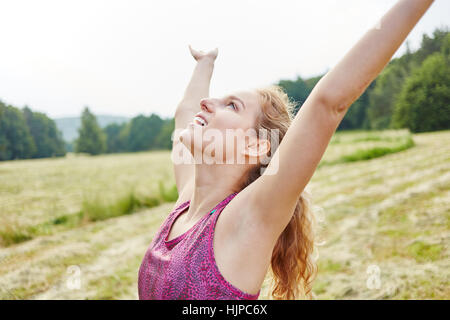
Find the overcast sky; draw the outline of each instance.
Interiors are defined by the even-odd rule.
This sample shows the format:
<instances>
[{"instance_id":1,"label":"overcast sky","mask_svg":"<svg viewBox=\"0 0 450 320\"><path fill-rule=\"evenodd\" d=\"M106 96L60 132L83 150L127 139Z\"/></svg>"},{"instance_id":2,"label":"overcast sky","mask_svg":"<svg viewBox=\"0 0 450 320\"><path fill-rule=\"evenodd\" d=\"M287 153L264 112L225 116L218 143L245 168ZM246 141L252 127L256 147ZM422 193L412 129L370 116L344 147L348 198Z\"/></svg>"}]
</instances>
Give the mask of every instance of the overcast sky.
<instances>
[{"instance_id":1,"label":"overcast sky","mask_svg":"<svg viewBox=\"0 0 450 320\"><path fill-rule=\"evenodd\" d=\"M19 107L27 105L33 110L43 112L52 117L78 115L86 104L94 113L131 116L154 113L164 117L172 116L188 82L195 63L188 50L188 44L205 51L218 46L219 52L211 85L210 96L220 96L235 90L267 85L282 79L294 79L299 75L305 78L323 73L332 68L360 37L394 4L397 0L351 0L277 1L220 0L146 1L128 0L124 1L0 0L0 100ZM418 47L423 33L431 34L436 27L450 26L450 0L436 0L432 6L408 37L412 50ZM404 43L395 56L406 51Z\"/></svg>"}]
</instances>

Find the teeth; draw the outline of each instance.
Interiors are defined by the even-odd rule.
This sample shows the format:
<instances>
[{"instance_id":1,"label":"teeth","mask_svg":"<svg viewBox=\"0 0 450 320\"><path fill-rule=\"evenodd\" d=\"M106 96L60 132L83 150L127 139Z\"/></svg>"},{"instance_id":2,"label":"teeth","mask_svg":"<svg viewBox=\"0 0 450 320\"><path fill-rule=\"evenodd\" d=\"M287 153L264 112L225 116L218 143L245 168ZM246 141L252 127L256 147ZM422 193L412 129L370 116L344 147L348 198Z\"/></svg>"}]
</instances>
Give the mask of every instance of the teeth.
<instances>
[{"instance_id":1,"label":"teeth","mask_svg":"<svg viewBox=\"0 0 450 320\"><path fill-rule=\"evenodd\" d=\"M200 125L205 126L208 124L200 117L196 116L195 118L194 116L194 120L196 120Z\"/></svg>"}]
</instances>

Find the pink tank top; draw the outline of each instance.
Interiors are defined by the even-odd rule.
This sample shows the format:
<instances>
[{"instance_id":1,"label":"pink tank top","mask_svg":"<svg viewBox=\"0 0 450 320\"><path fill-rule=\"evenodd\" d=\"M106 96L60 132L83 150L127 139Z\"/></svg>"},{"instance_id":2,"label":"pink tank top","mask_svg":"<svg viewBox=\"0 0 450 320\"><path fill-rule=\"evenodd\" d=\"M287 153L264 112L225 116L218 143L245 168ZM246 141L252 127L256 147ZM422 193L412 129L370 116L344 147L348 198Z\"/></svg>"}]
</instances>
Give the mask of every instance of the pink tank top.
<instances>
[{"instance_id":1,"label":"pink tank top","mask_svg":"<svg viewBox=\"0 0 450 320\"><path fill-rule=\"evenodd\" d=\"M181 235L169 241L167 239L173 223L189 206L190 201L186 201L171 212L155 235L144 257L139 270L138 279L138 287L139 299L173 300L177 299L188 300L222 300L241 299L256 300L260 294L260 290L254 295L246 293L229 283L221 274L216 264L213 249L213 239L215 224L221 212L237 193L232 193L207 213L191 228Z\"/></svg>"}]
</instances>

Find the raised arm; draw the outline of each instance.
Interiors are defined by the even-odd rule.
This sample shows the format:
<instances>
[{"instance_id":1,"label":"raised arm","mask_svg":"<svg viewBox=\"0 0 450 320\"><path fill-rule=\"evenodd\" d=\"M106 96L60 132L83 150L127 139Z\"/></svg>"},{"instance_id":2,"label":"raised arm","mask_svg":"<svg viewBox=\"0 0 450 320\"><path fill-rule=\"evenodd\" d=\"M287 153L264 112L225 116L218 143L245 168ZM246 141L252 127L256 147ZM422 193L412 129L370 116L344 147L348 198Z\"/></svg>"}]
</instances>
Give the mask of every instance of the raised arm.
<instances>
[{"instance_id":1,"label":"raised arm","mask_svg":"<svg viewBox=\"0 0 450 320\"><path fill-rule=\"evenodd\" d=\"M410 32L416 24L433 2L433 0L400 0L387 12L377 24L364 35L333 69L328 72L321 80L314 89L314 94L322 97L326 99L326 103L333 107L339 112L346 111L351 104L357 99L384 68Z\"/></svg>"},{"instance_id":2,"label":"raised arm","mask_svg":"<svg viewBox=\"0 0 450 320\"><path fill-rule=\"evenodd\" d=\"M339 63L320 80L300 109L274 155L265 173L244 191L251 201L246 201L254 208L252 212L259 216L250 218L266 221L267 228L274 232L274 237L278 237L290 220L295 206L300 195L311 178L325 151L333 134L350 106L364 91L371 82L382 70L389 61L411 30L433 2L433 0L400 0L386 13L378 24L364 35L342 59Z\"/></svg>"},{"instance_id":3,"label":"raised arm","mask_svg":"<svg viewBox=\"0 0 450 320\"><path fill-rule=\"evenodd\" d=\"M175 129L182 129L186 127L188 123L192 120L195 114L201 111L200 104L201 99L209 96L210 81L213 73L214 63L218 53L218 48L207 53L195 50L189 46L190 51L197 63L182 99L178 105L175 114ZM187 164L174 164L174 168L177 188L179 193L183 192L184 188L193 177L193 165ZM174 138L174 144L178 143Z\"/></svg>"}]
</instances>

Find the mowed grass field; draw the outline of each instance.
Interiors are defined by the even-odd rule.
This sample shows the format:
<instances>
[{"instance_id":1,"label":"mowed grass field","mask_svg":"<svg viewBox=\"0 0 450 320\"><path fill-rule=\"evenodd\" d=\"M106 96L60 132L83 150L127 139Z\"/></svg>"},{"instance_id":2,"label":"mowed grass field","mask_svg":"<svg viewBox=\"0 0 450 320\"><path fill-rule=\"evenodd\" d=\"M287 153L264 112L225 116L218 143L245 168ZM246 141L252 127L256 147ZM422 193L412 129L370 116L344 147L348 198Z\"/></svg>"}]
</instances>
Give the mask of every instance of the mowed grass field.
<instances>
[{"instance_id":1,"label":"mowed grass field","mask_svg":"<svg viewBox=\"0 0 450 320\"><path fill-rule=\"evenodd\" d=\"M174 178L169 151L95 156L71 156L55 159L9 161L0 163L0 299L137 299L137 275L139 266L152 237L174 206ZM322 219L319 235L318 259L319 271L313 289L318 299L450 299L450 263L449 254L450 224L450 131L416 134L401 130L377 132L347 132L335 134L320 165L307 188L311 193L318 217ZM73 275L70 266L78 266L80 271L81 289L71 289L66 285ZM260 299L268 298L268 280L263 287Z\"/></svg>"}]
</instances>

